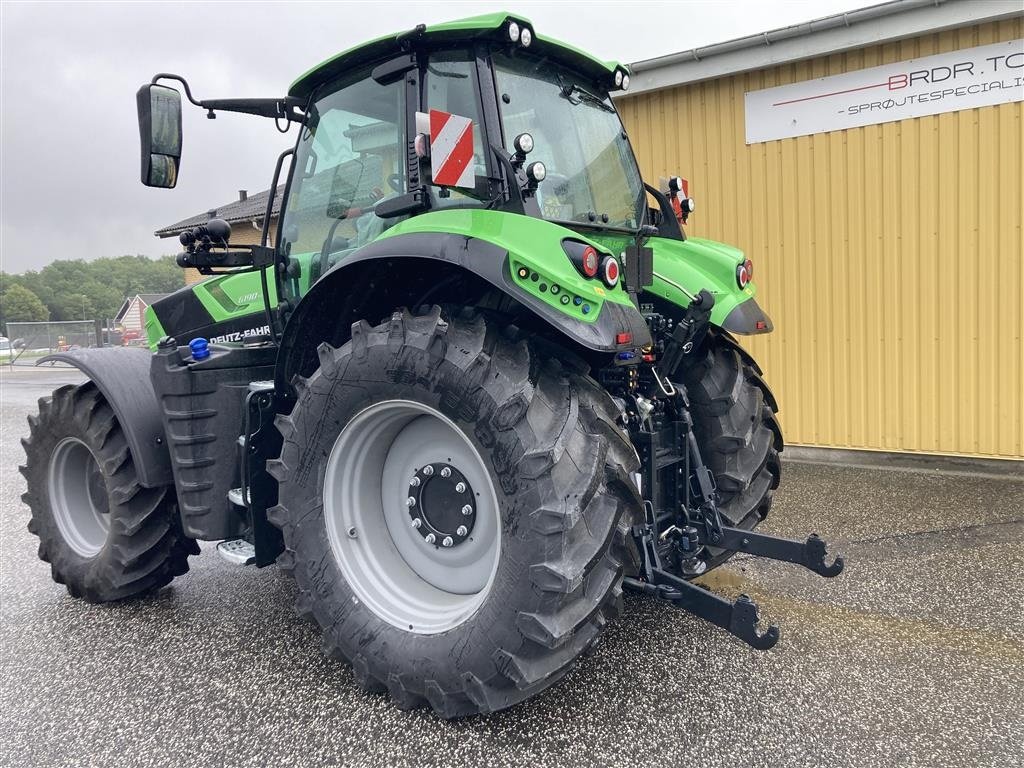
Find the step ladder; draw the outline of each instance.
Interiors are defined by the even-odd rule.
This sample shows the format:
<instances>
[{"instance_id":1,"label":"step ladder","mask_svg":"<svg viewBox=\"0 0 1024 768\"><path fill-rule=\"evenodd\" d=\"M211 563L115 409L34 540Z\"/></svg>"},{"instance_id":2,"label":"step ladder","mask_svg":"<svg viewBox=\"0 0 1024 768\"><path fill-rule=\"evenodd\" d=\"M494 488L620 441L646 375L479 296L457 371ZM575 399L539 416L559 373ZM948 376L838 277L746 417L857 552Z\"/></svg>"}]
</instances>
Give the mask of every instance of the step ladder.
<instances>
[{"instance_id":1,"label":"step ladder","mask_svg":"<svg viewBox=\"0 0 1024 768\"><path fill-rule=\"evenodd\" d=\"M217 546L217 551L219 555L229 562L236 565L249 565L255 562L255 546L247 540L239 538L221 541ZM248 509L250 499L243 492L242 487L229 489L227 497L231 504L244 510ZM273 381L255 381L248 384L248 392L255 393L271 391L275 388ZM237 442L240 452L244 452L247 447L247 436L243 434L238 437Z\"/></svg>"}]
</instances>

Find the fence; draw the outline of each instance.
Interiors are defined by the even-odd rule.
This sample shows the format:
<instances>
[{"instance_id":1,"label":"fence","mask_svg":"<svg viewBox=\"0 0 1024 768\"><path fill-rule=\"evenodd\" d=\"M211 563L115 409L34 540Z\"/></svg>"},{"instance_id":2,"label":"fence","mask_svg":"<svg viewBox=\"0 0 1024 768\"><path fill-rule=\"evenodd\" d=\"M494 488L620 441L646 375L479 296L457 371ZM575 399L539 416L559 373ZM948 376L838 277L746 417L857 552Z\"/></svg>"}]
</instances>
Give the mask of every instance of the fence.
<instances>
[{"instance_id":1,"label":"fence","mask_svg":"<svg viewBox=\"0 0 1024 768\"><path fill-rule=\"evenodd\" d=\"M8 322L6 325L8 340L0 351L0 362L12 365L34 365L39 358L54 352L78 348L96 347L112 344L114 339L104 338L107 334L100 321L84 321L44 322Z\"/></svg>"}]
</instances>

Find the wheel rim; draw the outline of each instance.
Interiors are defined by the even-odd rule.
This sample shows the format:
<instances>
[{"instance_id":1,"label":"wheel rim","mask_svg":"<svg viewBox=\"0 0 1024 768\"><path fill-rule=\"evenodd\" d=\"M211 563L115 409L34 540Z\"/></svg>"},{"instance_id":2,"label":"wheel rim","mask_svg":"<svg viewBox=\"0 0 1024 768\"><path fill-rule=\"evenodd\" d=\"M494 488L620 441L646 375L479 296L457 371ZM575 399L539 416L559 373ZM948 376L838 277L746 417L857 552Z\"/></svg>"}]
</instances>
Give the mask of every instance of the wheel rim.
<instances>
[{"instance_id":1,"label":"wheel rim","mask_svg":"<svg viewBox=\"0 0 1024 768\"><path fill-rule=\"evenodd\" d=\"M374 404L357 414L338 436L326 466L323 502L327 533L336 562L357 597L386 622L407 631L425 634L443 632L465 622L483 602L491 589L501 550L498 500L485 462L469 439L452 421L433 408L413 401L391 400ZM463 513L465 506L472 506L471 513Z\"/></svg>"},{"instance_id":2,"label":"wheel rim","mask_svg":"<svg viewBox=\"0 0 1024 768\"><path fill-rule=\"evenodd\" d=\"M97 461L88 447L79 438L67 437L58 444L51 455L48 482L51 508L60 533L67 544L80 556L90 558L96 555L105 545L109 529L109 503L104 479Z\"/></svg>"}]
</instances>

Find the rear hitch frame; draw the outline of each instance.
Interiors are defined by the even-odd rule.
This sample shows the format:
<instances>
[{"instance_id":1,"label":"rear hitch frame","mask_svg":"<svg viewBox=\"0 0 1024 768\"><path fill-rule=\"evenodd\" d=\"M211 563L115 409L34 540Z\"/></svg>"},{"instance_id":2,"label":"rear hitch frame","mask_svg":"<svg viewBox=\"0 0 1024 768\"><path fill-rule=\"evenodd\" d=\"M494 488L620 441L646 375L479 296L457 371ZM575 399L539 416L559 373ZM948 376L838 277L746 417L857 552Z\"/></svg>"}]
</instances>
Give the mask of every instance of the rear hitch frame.
<instances>
[{"instance_id":1,"label":"rear hitch frame","mask_svg":"<svg viewBox=\"0 0 1024 768\"><path fill-rule=\"evenodd\" d=\"M844 569L844 559L837 555L831 564L826 564L827 544L814 532L803 542L723 525L717 506L715 488L711 480L712 474L702 462L699 449L687 411L686 426L687 449L694 471L699 497L699 505L695 511L687 504L682 505L681 512L686 521L686 528L695 530L697 540L704 545L800 565L823 577L830 578L837 576Z\"/></svg>"},{"instance_id":2,"label":"rear hitch frame","mask_svg":"<svg viewBox=\"0 0 1024 768\"><path fill-rule=\"evenodd\" d=\"M844 570L844 559L836 555L830 564L825 561L829 546L816 534L811 534L805 541L793 540L724 525L717 506L717 490L713 474L703 462L695 434L685 386L674 382L673 398L677 417L673 430L675 462L682 463L686 470L680 470L678 484L684 486L681 494L677 491L678 509L671 515L657 512L651 498L644 499L645 523L633 527L632 534L642 558L640 578L626 577L622 583L625 589L667 601L729 632L755 649L768 650L781 638L778 626L772 623L764 632L758 632L759 614L757 603L744 593L732 602L670 571L663 565L658 544L669 535L675 534L679 552L689 558L689 563L700 563L698 556L707 546L800 565L826 578L836 577ZM650 462L658 453L660 435L656 431L642 432L643 456ZM660 531L658 519L665 516L677 522ZM650 481L654 481L654 472L641 473ZM695 576L704 571L700 570L688 575Z\"/></svg>"},{"instance_id":3,"label":"rear hitch frame","mask_svg":"<svg viewBox=\"0 0 1024 768\"><path fill-rule=\"evenodd\" d=\"M758 633L759 616L757 604L743 593L734 603L664 569L656 545L656 526L653 508L649 503L645 503L646 520L644 525L634 526L632 533L643 555L643 580L625 576L623 583L624 588L669 602L727 631L756 649L768 650L778 642L780 635L779 626L771 625L762 633Z\"/></svg>"}]
</instances>

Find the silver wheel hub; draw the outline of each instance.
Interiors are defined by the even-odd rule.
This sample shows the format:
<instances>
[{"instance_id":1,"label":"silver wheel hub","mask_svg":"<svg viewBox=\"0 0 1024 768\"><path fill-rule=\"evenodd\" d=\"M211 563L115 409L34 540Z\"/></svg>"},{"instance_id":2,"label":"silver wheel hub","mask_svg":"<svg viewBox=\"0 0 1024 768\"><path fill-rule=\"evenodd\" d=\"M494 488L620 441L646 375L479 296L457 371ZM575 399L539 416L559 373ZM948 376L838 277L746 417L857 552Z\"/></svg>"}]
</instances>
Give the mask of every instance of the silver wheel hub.
<instances>
[{"instance_id":1,"label":"silver wheel hub","mask_svg":"<svg viewBox=\"0 0 1024 768\"><path fill-rule=\"evenodd\" d=\"M356 598L387 622L404 630L427 634L446 631L468 619L485 600L496 572L500 547L499 505L487 466L471 441L450 419L431 407L409 400L391 400L373 404L356 415L339 434L326 465L323 495L325 526L335 559Z\"/></svg>"},{"instance_id":2,"label":"silver wheel hub","mask_svg":"<svg viewBox=\"0 0 1024 768\"><path fill-rule=\"evenodd\" d=\"M67 437L58 444L51 455L48 474L48 490L51 510L63 540L81 557L90 558L98 554L105 544L109 530L109 502L105 482L97 462L90 449L79 438Z\"/></svg>"}]
</instances>

